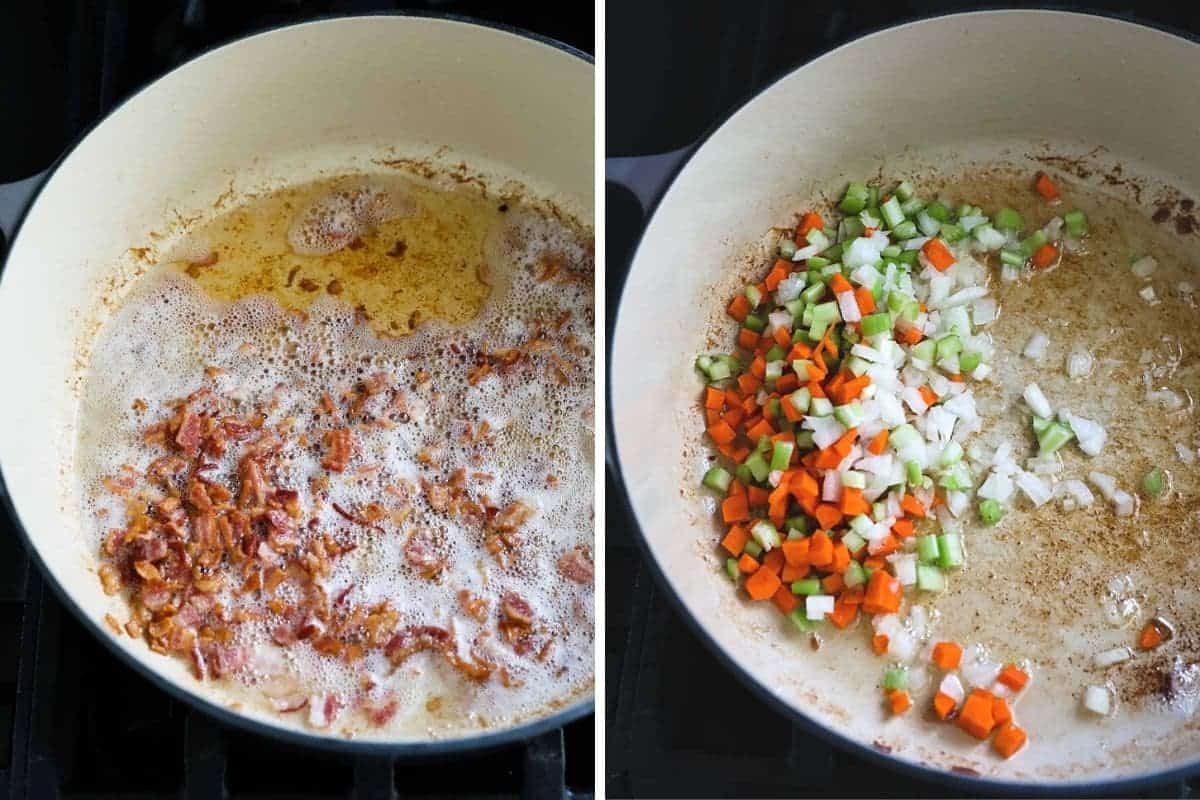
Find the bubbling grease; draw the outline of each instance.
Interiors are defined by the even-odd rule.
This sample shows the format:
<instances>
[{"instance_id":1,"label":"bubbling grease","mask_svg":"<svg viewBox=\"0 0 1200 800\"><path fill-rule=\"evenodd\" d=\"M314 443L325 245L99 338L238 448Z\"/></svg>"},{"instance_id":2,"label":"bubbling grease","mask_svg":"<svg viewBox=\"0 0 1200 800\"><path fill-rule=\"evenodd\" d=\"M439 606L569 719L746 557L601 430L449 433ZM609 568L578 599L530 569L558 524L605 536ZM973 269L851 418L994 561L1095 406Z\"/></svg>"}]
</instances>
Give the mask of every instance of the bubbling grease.
<instances>
[{"instance_id":1,"label":"bubbling grease","mask_svg":"<svg viewBox=\"0 0 1200 800\"><path fill-rule=\"evenodd\" d=\"M590 553L593 542L593 366L592 253L585 234L536 210L518 207L504 215L482 246L494 289L477 318L461 328L430 319L408 336L382 338L338 297L321 297L301 313L257 293L230 302L207 295L199 282L176 270L159 269L138 283L98 336L80 407L77 471L92 548L98 551L106 532L124 518L124 503L102 487L102 480L130 464L140 472L164 450L142 441L147 425L169 416L174 403L207 385L238 410L273 404L264 426L291 428L279 460L278 484L299 491L304 509L316 508L308 480L329 475L328 501L319 507L319 528L358 548L333 560L333 572L321 581L328 595L367 605L389 600L400 613L400 626L433 625L449 629L460 653L483 652L514 680L468 681L434 652L416 653L394 669L380 650L352 663L319 654L304 641L283 648L272 642L272 618L238 625L234 644L247 661L232 677L215 682L228 700L272 710L272 698L337 696L350 707L333 726L344 735L375 729L356 705L398 701L398 712L386 725L386 735L415 739L514 724L589 692L592 683L593 587L566 579L556 565L562 553L578 548ZM356 426L357 453L343 474L321 468L321 433L330 423L314 414L325 392L338 399L370 375L383 372L404 396L404 421L394 427ZM336 192L300 211L288 233L290 247L314 256L371 233L379 221L404 212L386 192ZM500 507L520 500L536 510L520 531L523 543L506 566L486 550L479 525L432 510L418 486L421 479L442 483L459 467L467 470L469 489ZM540 628L552 643L543 660L518 654L496 633L497 601L512 590L529 602ZM378 502L393 508L399 503L386 487L416 485L402 522L386 516L375 531L347 521L334 511ZM439 578L426 578L405 559L404 543L417 530L434 542L448 565ZM483 355L514 348L527 352L518 369L471 373ZM235 484L240 448L231 447L208 478ZM464 611L457 596L462 589L490 602L482 623ZM233 591L229 580L215 598L229 608L264 603ZM296 586L285 582L278 591L285 600L300 600ZM284 717L305 725L309 708ZM483 445L476 440L485 420L490 430ZM531 349L533 338L550 343Z\"/></svg>"}]
</instances>

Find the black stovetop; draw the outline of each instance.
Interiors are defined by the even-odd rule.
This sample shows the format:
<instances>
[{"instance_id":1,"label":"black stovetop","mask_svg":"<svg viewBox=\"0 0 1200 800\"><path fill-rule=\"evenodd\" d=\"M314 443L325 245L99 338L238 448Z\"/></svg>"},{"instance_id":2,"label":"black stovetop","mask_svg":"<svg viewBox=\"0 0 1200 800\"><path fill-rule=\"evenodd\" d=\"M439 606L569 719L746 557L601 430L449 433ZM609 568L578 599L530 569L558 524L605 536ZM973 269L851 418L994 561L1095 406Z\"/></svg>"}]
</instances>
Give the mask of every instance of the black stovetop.
<instances>
[{"instance_id":1,"label":"black stovetop","mask_svg":"<svg viewBox=\"0 0 1200 800\"><path fill-rule=\"evenodd\" d=\"M635 524L626 511L610 469L606 505L607 603L606 785L609 796L662 796L961 797L961 791L897 773L838 749L797 726L734 678L689 628L657 584L636 543ZM696 142L710 127L775 78L830 48L869 31L912 18L972 8L974 3L901 0L890 2L838 2L834 0L744 2L701 6L682 0L653 4L609 0L607 18L607 155L638 156L674 150ZM642 228L640 211L632 196L610 184L607 191L606 324L611 328L628 261ZM1118 2L1087 4L1100 12L1200 33L1200 5ZM1191 797L1200 795L1200 780L1149 786L1138 797Z\"/></svg>"},{"instance_id":2,"label":"black stovetop","mask_svg":"<svg viewBox=\"0 0 1200 800\"><path fill-rule=\"evenodd\" d=\"M263 798L386 797L570 798L594 795L594 718L590 716L526 744L486 753L410 763L378 758L355 758L288 745L225 727L167 695L113 657L61 605L24 554L11 521L0 512L0 640L8 644L0 648L0 798ZM528 4L439 1L394 3L347 0L220 3L189 0L138 3L77 1L57 4L3 3L0 8L0 106L6 110L0 128L0 221L10 221L13 181L42 172L82 130L131 91L200 50L246 32L321 15L394 10L399 7L499 21L548 35L588 52L593 50L593 14L554 14Z\"/></svg>"}]
</instances>

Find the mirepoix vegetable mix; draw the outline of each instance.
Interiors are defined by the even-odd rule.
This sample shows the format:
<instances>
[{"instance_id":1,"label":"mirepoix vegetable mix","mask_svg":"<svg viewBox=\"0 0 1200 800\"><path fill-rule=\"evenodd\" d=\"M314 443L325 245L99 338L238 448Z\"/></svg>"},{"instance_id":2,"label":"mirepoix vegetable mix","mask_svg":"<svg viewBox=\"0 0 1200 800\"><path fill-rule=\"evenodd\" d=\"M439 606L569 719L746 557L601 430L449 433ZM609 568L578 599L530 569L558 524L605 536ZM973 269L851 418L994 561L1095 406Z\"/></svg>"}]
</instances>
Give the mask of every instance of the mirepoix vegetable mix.
<instances>
[{"instance_id":1,"label":"mirepoix vegetable mix","mask_svg":"<svg viewBox=\"0 0 1200 800\"><path fill-rule=\"evenodd\" d=\"M904 665L924 658L946 673L932 700L935 713L982 740L993 734L993 749L1007 759L1023 746L1027 735L1015 724L1006 699L1024 688L1029 672L1011 663L998 672L993 686L966 691L955 673L963 648L947 641L922 654L900 615L908 598L942 591L970 555L960 528L972 516L991 526L1000 523L1017 485L1037 503L1038 478L1017 468L986 473L965 456L972 435L983 428L972 386L989 375L993 344L981 329L996 318L998 308L988 286L993 273L1006 281L1057 265L1063 249L1077 248L1088 233L1087 215L1072 209L1031 233L1020 213L1010 208L985 209L968 203L954 206L920 196L908 182L882 186L850 182L835 210L803 212L793 232L779 241L776 259L760 282L749 285L730 300L727 312L740 326L729 352L702 354L695 365L708 383L702 394L708 437L721 455L702 482L722 496L719 513L727 530L720 542L731 581L752 601L770 602L802 632L821 625L849 629L861 616L871 618L873 650L894 662L881 679L888 710L899 715L913 705ZM1104 442L1085 420L1057 419L1036 386L1027 392L1039 456L1049 456L1073 439ZM1048 202L1059 202L1059 191L1050 178L1039 173L1032 189Z\"/></svg>"}]
</instances>

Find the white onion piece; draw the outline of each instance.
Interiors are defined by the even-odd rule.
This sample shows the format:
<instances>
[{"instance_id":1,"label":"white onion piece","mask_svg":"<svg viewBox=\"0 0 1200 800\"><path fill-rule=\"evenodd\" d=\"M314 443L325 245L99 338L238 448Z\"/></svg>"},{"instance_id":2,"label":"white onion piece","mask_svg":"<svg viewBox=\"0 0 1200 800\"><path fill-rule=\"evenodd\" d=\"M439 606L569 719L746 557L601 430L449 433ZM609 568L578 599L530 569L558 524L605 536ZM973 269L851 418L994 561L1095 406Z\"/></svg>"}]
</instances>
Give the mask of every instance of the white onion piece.
<instances>
[{"instance_id":1,"label":"white onion piece","mask_svg":"<svg viewBox=\"0 0 1200 800\"><path fill-rule=\"evenodd\" d=\"M1068 413L1065 416L1065 420L1071 428L1077 438L1080 449L1086 454L1094 457L1102 451L1107 439L1107 433L1104 427L1094 421Z\"/></svg>"},{"instance_id":2,"label":"white onion piece","mask_svg":"<svg viewBox=\"0 0 1200 800\"><path fill-rule=\"evenodd\" d=\"M787 331L791 330L793 323L793 318L791 314L785 310L772 312L768 316L769 323L768 328L768 335L773 334L775 330L782 329Z\"/></svg>"},{"instance_id":3,"label":"white onion piece","mask_svg":"<svg viewBox=\"0 0 1200 800\"><path fill-rule=\"evenodd\" d=\"M1053 495L1052 489L1041 479L1025 471L1019 471L1016 475L1015 483L1035 506L1039 507L1049 501Z\"/></svg>"},{"instance_id":4,"label":"white onion piece","mask_svg":"<svg viewBox=\"0 0 1200 800\"><path fill-rule=\"evenodd\" d=\"M1130 268L1133 273L1139 278L1146 279L1150 277L1155 271L1157 267L1157 261L1151 256L1144 256L1133 263Z\"/></svg>"},{"instance_id":5,"label":"white onion piece","mask_svg":"<svg viewBox=\"0 0 1200 800\"><path fill-rule=\"evenodd\" d=\"M1136 508L1133 496L1122 490L1118 489L1114 493L1112 500L1114 507L1115 514L1119 517L1128 517L1133 515Z\"/></svg>"},{"instance_id":6,"label":"white onion piece","mask_svg":"<svg viewBox=\"0 0 1200 800\"><path fill-rule=\"evenodd\" d=\"M799 297L805 286L806 282L806 277L805 273L792 273L779 284L776 291L776 298L777 304L782 305Z\"/></svg>"},{"instance_id":7,"label":"white onion piece","mask_svg":"<svg viewBox=\"0 0 1200 800\"><path fill-rule=\"evenodd\" d=\"M1182 443L1177 442L1174 446L1179 459L1185 464L1190 465L1194 464L1196 460L1196 452Z\"/></svg>"},{"instance_id":8,"label":"white onion piece","mask_svg":"<svg viewBox=\"0 0 1200 800\"><path fill-rule=\"evenodd\" d=\"M997 318L999 308L997 302L992 298L986 297L973 304L972 311L972 315L973 321L976 326L986 325L992 322Z\"/></svg>"},{"instance_id":9,"label":"white onion piece","mask_svg":"<svg viewBox=\"0 0 1200 800\"><path fill-rule=\"evenodd\" d=\"M830 595L811 595L806 598L806 618L811 621L821 621L825 619L825 615L833 612L835 608L835 598Z\"/></svg>"},{"instance_id":10,"label":"white onion piece","mask_svg":"<svg viewBox=\"0 0 1200 800\"><path fill-rule=\"evenodd\" d=\"M978 496L984 499L993 499L1004 504L1011 498L1015 490L1014 482L1007 476L992 472L977 491Z\"/></svg>"},{"instance_id":11,"label":"white onion piece","mask_svg":"<svg viewBox=\"0 0 1200 800\"><path fill-rule=\"evenodd\" d=\"M1094 502L1094 496L1083 481L1075 479L1068 479L1056 485L1054 491L1055 496L1069 497L1079 507L1086 508L1091 506Z\"/></svg>"},{"instance_id":12,"label":"white onion piece","mask_svg":"<svg viewBox=\"0 0 1200 800\"><path fill-rule=\"evenodd\" d=\"M1094 362L1093 358L1087 350L1078 348L1069 353L1066 363L1066 371L1069 377L1074 378L1079 378L1087 376L1092 370Z\"/></svg>"},{"instance_id":13,"label":"white onion piece","mask_svg":"<svg viewBox=\"0 0 1200 800\"><path fill-rule=\"evenodd\" d=\"M953 699L956 705L961 703L965 696L965 690L959 678L953 674L946 674L940 683L938 691L947 695Z\"/></svg>"},{"instance_id":14,"label":"white onion piece","mask_svg":"<svg viewBox=\"0 0 1200 800\"><path fill-rule=\"evenodd\" d=\"M1023 356L1037 360L1044 356L1049 344L1049 338L1043 333L1038 331L1033 334L1023 350Z\"/></svg>"},{"instance_id":15,"label":"white onion piece","mask_svg":"<svg viewBox=\"0 0 1200 800\"><path fill-rule=\"evenodd\" d=\"M1098 686L1089 686L1085 691L1083 699L1083 704L1086 709L1098 715L1105 716L1110 715L1112 708L1112 698L1111 693L1107 688Z\"/></svg>"},{"instance_id":16,"label":"white onion piece","mask_svg":"<svg viewBox=\"0 0 1200 800\"><path fill-rule=\"evenodd\" d=\"M830 446L845 434L846 430L833 416L823 417L806 416L802 424L803 429L812 430L814 442L818 448L823 449Z\"/></svg>"},{"instance_id":17,"label":"white onion piece","mask_svg":"<svg viewBox=\"0 0 1200 800\"><path fill-rule=\"evenodd\" d=\"M1138 294L1143 300L1152 305L1157 304L1157 296L1152 285L1148 285L1139 290Z\"/></svg>"},{"instance_id":18,"label":"white onion piece","mask_svg":"<svg viewBox=\"0 0 1200 800\"><path fill-rule=\"evenodd\" d=\"M1093 661L1095 666L1101 669L1105 669L1114 665L1128 660L1132 658L1132 650L1128 647L1117 647L1112 649L1100 652L1095 655Z\"/></svg>"},{"instance_id":19,"label":"white onion piece","mask_svg":"<svg viewBox=\"0 0 1200 800\"><path fill-rule=\"evenodd\" d=\"M1026 469L1030 472L1038 476L1056 474L1062 471L1063 466L1056 453L1043 456L1030 457L1026 461Z\"/></svg>"},{"instance_id":20,"label":"white onion piece","mask_svg":"<svg viewBox=\"0 0 1200 800\"><path fill-rule=\"evenodd\" d=\"M893 570L895 576L902 586L912 586L916 584L917 580L917 558L915 554L891 554L886 559L892 564Z\"/></svg>"},{"instance_id":21,"label":"white onion piece","mask_svg":"<svg viewBox=\"0 0 1200 800\"><path fill-rule=\"evenodd\" d=\"M1036 383L1031 383L1025 387L1022 395L1028 405L1035 415L1044 418L1050 418L1053 414L1053 410L1049 402L1040 388Z\"/></svg>"},{"instance_id":22,"label":"white onion piece","mask_svg":"<svg viewBox=\"0 0 1200 800\"><path fill-rule=\"evenodd\" d=\"M1093 471L1088 473L1088 479L1097 489L1105 499L1111 501L1117 489L1117 482L1115 477L1097 471Z\"/></svg>"},{"instance_id":23,"label":"white onion piece","mask_svg":"<svg viewBox=\"0 0 1200 800\"><path fill-rule=\"evenodd\" d=\"M853 292L847 291L836 296L842 319L847 323L860 322L862 317L856 298Z\"/></svg>"}]
</instances>

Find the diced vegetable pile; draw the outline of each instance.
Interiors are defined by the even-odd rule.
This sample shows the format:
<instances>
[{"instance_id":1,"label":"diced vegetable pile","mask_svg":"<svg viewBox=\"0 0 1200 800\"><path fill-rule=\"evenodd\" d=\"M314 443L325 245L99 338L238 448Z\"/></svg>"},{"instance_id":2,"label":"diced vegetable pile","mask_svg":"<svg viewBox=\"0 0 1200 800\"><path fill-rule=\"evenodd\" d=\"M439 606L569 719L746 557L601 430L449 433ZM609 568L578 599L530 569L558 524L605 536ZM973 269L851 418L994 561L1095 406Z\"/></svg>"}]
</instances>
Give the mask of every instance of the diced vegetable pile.
<instances>
[{"instance_id":1,"label":"diced vegetable pile","mask_svg":"<svg viewBox=\"0 0 1200 800\"><path fill-rule=\"evenodd\" d=\"M705 474L702 483L725 496L720 505L728 574L754 601L770 601L802 631L826 621L845 629L863 615L872 616L874 650L899 662L912 662L919 644L897 617L906 596L940 592L965 558L960 522L969 512L981 476L964 455L965 442L982 427L971 385L989 375L993 345L980 329L995 319L998 305L989 294L987 256L997 254L1003 279L1051 267L1088 232L1087 215L1075 210L1025 237L1020 213L1005 207L988 216L976 205L949 206L920 199L907 181L885 192L864 183L850 183L839 205L840 220L830 224L815 210L802 215L793 233L779 242L778 257L763 281L747 286L728 305L728 314L741 324L734 352L701 355L695 364L707 381L703 402L708 435L724 459ZM1025 744L1025 733L1014 725L1003 692L1022 689L1029 675L1011 664L995 678L1008 690L980 687L967 694L956 676L949 673L934 701L936 713L982 739L995 730L994 748L1008 758ZM1034 423L1043 452L1051 453L1071 438L1085 439L1072 422L1050 420L1048 408L1036 406ZM976 514L989 525L1000 521L1012 491L1011 473L993 481L1006 491L979 493ZM903 666L884 675L888 707L897 715L911 707ZM1046 200L1058 200L1058 189L1040 173L1034 187ZM933 662L945 668L950 656L934 648Z\"/></svg>"}]
</instances>

